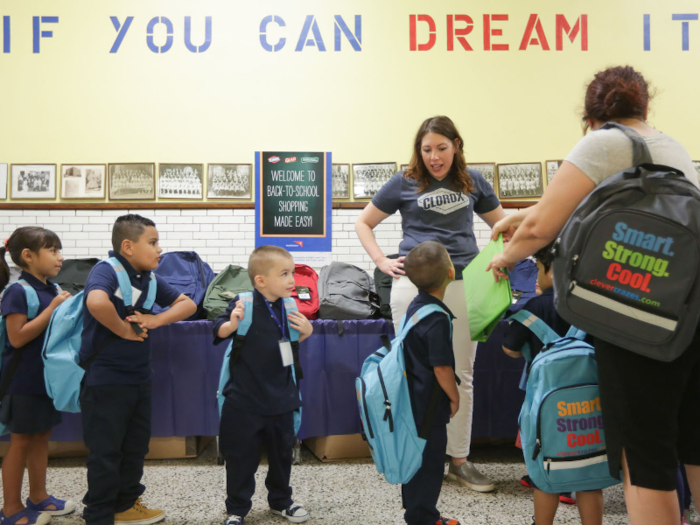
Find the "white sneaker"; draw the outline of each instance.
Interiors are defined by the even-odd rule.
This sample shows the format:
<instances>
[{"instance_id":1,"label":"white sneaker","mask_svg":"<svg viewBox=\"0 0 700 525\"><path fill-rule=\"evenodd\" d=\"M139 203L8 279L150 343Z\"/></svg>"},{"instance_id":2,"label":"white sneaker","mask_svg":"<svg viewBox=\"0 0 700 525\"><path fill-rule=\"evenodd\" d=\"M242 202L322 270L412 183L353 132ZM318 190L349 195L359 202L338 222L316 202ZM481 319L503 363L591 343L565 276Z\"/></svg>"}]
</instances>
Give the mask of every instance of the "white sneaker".
<instances>
[{"instance_id":1,"label":"white sneaker","mask_svg":"<svg viewBox=\"0 0 700 525\"><path fill-rule=\"evenodd\" d=\"M302 523L307 521L310 517L308 512L301 506L292 504L289 508L280 511L271 509L272 513L285 518L292 523Z\"/></svg>"}]
</instances>

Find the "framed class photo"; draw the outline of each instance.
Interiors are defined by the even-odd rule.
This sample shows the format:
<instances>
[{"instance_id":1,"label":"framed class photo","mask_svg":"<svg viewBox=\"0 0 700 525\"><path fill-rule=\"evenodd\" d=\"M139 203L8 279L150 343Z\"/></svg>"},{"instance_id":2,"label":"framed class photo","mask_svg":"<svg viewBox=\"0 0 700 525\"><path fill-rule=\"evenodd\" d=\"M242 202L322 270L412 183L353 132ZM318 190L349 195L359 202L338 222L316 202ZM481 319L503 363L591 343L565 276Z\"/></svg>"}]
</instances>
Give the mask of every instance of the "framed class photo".
<instances>
[{"instance_id":1,"label":"framed class photo","mask_svg":"<svg viewBox=\"0 0 700 525\"><path fill-rule=\"evenodd\" d=\"M350 171L350 164L332 164L332 195L333 199L347 199L350 197L349 193Z\"/></svg>"},{"instance_id":2,"label":"framed class photo","mask_svg":"<svg viewBox=\"0 0 700 525\"><path fill-rule=\"evenodd\" d=\"M155 163L121 163L119 164L109 164L109 200L153 200L155 197Z\"/></svg>"},{"instance_id":3,"label":"framed class photo","mask_svg":"<svg viewBox=\"0 0 700 525\"><path fill-rule=\"evenodd\" d=\"M353 177L354 199L368 199L373 197L381 188L396 172L396 162L386 162L382 163L353 164Z\"/></svg>"},{"instance_id":4,"label":"framed class photo","mask_svg":"<svg viewBox=\"0 0 700 525\"><path fill-rule=\"evenodd\" d=\"M7 197L7 187L8 167L8 163L0 163L0 200L5 200Z\"/></svg>"},{"instance_id":5,"label":"framed class photo","mask_svg":"<svg viewBox=\"0 0 700 525\"><path fill-rule=\"evenodd\" d=\"M171 164L159 163L158 192L158 198L194 200L201 200L203 197L203 164Z\"/></svg>"},{"instance_id":6,"label":"framed class photo","mask_svg":"<svg viewBox=\"0 0 700 525\"><path fill-rule=\"evenodd\" d=\"M251 199L252 193L251 185L252 181L252 164L208 164L208 191L207 195L208 199Z\"/></svg>"},{"instance_id":7,"label":"framed class photo","mask_svg":"<svg viewBox=\"0 0 700 525\"><path fill-rule=\"evenodd\" d=\"M61 199L104 199L106 194L106 164L63 164L61 167Z\"/></svg>"},{"instance_id":8,"label":"framed class photo","mask_svg":"<svg viewBox=\"0 0 700 525\"><path fill-rule=\"evenodd\" d=\"M499 199L529 199L541 197L543 192L542 166L540 162L535 163L497 164L497 174L499 195Z\"/></svg>"},{"instance_id":9,"label":"framed class photo","mask_svg":"<svg viewBox=\"0 0 700 525\"><path fill-rule=\"evenodd\" d=\"M410 164L401 164L400 167L400 171L404 172L409 168Z\"/></svg>"},{"instance_id":10,"label":"framed class photo","mask_svg":"<svg viewBox=\"0 0 700 525\"><path fill-rule=\"evenodd\" d=\"M698 174L699 179L700 177L700 161L692 161L695 168Z\"/></svg>"},{"instance_id":11,"label":"framed class photo","mask_svg":"<svg viewBox=\"0 0 700 525\"><path fill-rule=\"evenodd\" d=\"M547 183L549 184L563 162L563 160L547 160L545 166L546 164L547 178Z\"/></svg>"},{"instance_id":12,"label":"framed class photo","mask_svg":"<svg viewBox=\"0 0 700 525\"><path fill-rule=\"evenodd\" d=\"M496 164L492 162L490 163L467 163L467 169L471 169L479 172L484 178L491 186L493 188L495 188L495 168Z\"/></svg>"},{"instance_id":13,"label":"framed class photo","mask_svg":"<svg viewBox=\"0 0 700 525\"><path fill-rule=\"evenodd\" d=\"M13 164L11 167L11 199L56 199L56 164Z\"/></svg>"}]
</instances>

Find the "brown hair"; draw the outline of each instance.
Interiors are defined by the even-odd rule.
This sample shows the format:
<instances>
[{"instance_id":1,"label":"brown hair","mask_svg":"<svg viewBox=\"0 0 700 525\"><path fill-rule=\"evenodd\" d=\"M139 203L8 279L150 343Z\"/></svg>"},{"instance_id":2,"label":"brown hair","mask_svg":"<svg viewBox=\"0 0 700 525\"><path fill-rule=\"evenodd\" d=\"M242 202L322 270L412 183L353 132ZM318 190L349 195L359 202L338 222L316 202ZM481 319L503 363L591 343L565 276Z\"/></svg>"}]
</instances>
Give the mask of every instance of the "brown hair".
<instances>
[{"instance_id":1,"label":"brown hair","mask_svg":"<svg viewBox=\"0 0 700 525\"><path fill-rule=\"evenodd\" d=\"M42 248L55 248L62 249L62 245L60 240L56 233L47 229L34 226L17 228L6 241L0 245L0 290L5 288L10 278L10 270L5 258L6 252L9 251L12 261L20 268L26 269L26 265L22 257L22 253L25 248L37 254Z\"/></svg>"},{"instance_id":2,"label":"brown hair","mask_svg":"<svg viewBox=\"0 0 700 525\"><path fill-rule=\"evenodd\" d=\"M429 293L440 289L445 282L449 270L451 266L451 261L448 253L445 247L437 241L426 241L413 248L407 255L404 261L404 269L408 278L418 289Z\"/></svg>"},{"instance_id":3,"label":"brown hair","mask_svg":"<svg viewBox=\"0 0 700 525\"><path fill-rule=\"evenodd\" d=\"M422 139L429 133L435 133L446 137L452 142L456 150L452 166L447 176L451 183L452 187L455 191L467 193L473 191L473 183L467 171L466 162L463 149L464 142L452 120L445 116L437 116L425 120L420 127L415 137L413 154L409 166L404 172L404 178L416 181L419 186L417 192L423 191L429 184L432 178L422 158Z\"/></svg>"},{"instance_id":4,"label":"brown hair","mask_svg":"<svg viewBox=\"0 0 700 525\"><path fill-rule=\"evenodd\" d=\"M250 254L248 265L248 272L252 285L255 286L255 277L259 275L265 275L267 271L271 269L273 262L282 258L293 259L292 255L285 249L281 247L270 245L265 245L257 248Z\"/></svg>"},{"instance_id":5,"label":"brown hair","mask_svg":"<svg viewBox=\"0 0 700 525\"><path fill-rule=\"evenodd\" d=\"M112 243L113 251L117 254L121 254L121 249L123 241L128 239L133 242L138 242L147 227L156 226L152 220L136 214L127 214L117 218L112 230Z\"/></svg>"},{"instance_id":6,"label":"brown hair","mask_svg":"<svg viewBox=\"0 0 700 525\"><path fill-rule=\"evenodd\" d=\"M584 130L588 128L588 121L592 119L603 123L614 120L626 118L645 119L646 112L650 101L653 97L649 85L642 75L630 66L616 66L597 73L586 89L584 114L583 112Z\"/></svg>"}]
</instances>

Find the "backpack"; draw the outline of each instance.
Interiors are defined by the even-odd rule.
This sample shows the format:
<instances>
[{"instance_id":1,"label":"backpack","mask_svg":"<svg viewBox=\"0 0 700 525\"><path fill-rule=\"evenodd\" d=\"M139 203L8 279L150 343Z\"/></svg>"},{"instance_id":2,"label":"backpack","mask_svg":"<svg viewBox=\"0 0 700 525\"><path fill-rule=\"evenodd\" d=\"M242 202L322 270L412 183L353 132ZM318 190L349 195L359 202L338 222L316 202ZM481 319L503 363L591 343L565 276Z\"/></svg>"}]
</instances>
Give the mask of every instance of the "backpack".
<instances>
[{"instance_id":1,"label":"backpack","mask_svg":"<svg viewBox=\"0 0 700 525\"><path fill-rule=\"evenodd\" d=\"M80 412L79 396L81 383L87 369L102 350L118 337L114 335L110 336L101 347L95 350L86 361L80 362L79 354L82 340L84 306L83 302L84 290L64 301L53 313L47 328L42 354L44 365L44 375L47 393L57 410L68 412ZM97 264L110 264L116 273L123 300L128 309L133 310L132 287L127 273L117 258L110 258ZM151 279L143 309L149 310L155 302L157 283L155 274L151 273Z\"/></svg>"},{"instance_id":2,"label":"backpack","mask_svg":"<svg viewBox=\"0 0 700 525\"><path fill-rule=\"evenodd\" d=\"M211 281L206 292L203 303L204 310L207 310L207 320L213 320L224 312L233 298L243 292L251 292L253 288L246 269L236 265L229 265Z\"/></svg>"},{"instance_id":3,"label":"backpack","mask_svg":"<svg viewBox=\"0 0 700 525\"><path fill-rule=\"evenodd\" d=\"M295 267L294 280L295 278L295 289L292 293L292 297L296 300L299 312L304 315L307 319L312 320L318 317L319 304L318 283L318 274L309 266L298 263Z\"/></svg>"},{"instance_id":4,"label":"backpack","mask_svg":"<svg viewBox=\"0 0 700 525\"><path fill-rule=\"evenodd\" d=\"M609 471L598 384L597 364L593 347L583 340L587 334L573 326L563 339L543 321L525 309L521 309L509 319L519 322L531 330L546 346L532 361L529 345L523 348L523 355L530 366L524 402L519 417L521 443L528 474L539 489L547 493L555 493L602 489L621 482L611 476Z\"/></svg>"},{"instance_id":5,"label":"backpack","mask_svg":"<svg viewBox=\"0 0 700 525\"><path fill-rule=\"evenodd\" d=\"M652 160L645 142L634 130L609 122L601 129L620 129L632 140L634 167L617 173L600 184L581 203L567 222L553 248L554 258L553 265L556 309L564 319L597 337L628 350L659 361L672 361L683 353L693 338L700 314L700 280L697 275L700 262L698 240L700 236L700 191L679 171L669 167L651 164Z\"/></svg>"},{"instance_id":6,"label":"backpack","mask_svg":"<svg viewBox=\"0 0 700 525\"><path fill-rule=\"evenodd\" d=\"M360 376L356 380L356 389L362 426L376 467L379 473L383 473L387 481L392 484L404 484L410 481L421 466L426 437L430 430L433 414L439 400L439 391L441 387L436 382L422 427L419 432L416 426L411 405L403 346L403 341L411 329L424 318L436 312L448 315L441 307L435 304L430 304L422 307L409 318L403 317L397 335L389 345L388 338L383 338L384 346L369 356L364 362ZM450 321L450 332L453 325Z\"/></svg>"},{"instance_id":7,"label":"backpack","mask_svg":"<svg viewBox=\"0 0 700 525\"><path fill-rule=\"evenodd\" d=\"M91 270L100 260L96 258L88 258L86 259L70 259L64 260L61 269L52 282L60 285L63 290L71 293L71 295L75 295L83 290L88 276Z\"/></svg>"},{"instance_id":8,"label":"backpack","mask_svg":"<svg viewBox=\"0 0 700 525\"><path fill-rule=\"evenodd\" d=\"M383 318L390 320L392 320L392 313L390 301L391 294L394 278L380 270L377 266L374 271L374 280L376 291L379 301L379 315ZM399 253L387 256L390 259L398 259Z\"/></svg>"},{"instance_id":9,"label":"backpack","mask_svg":"<svg viewBox=\"0 0 700 525\"><path fill-rule=\"evenodd\" d=\"M15 282L22 286L25 292L27 303L27 319L31 320L37 317L40 304L38 295L32 286L23 279L20 279ZM11 383L12 379L21 360L22 352L14 351L8 364L8 369L4 376L0 385L0 404ZM4 351L7 341L6 320L0 316L0 340L2 343L2 351ZM0 436L9 432L5 424L0 421ZM0 359L0 372L2 367L2 362Z\"/></svg>"},{"instance_id":10,"label":"backpack","mask_svg":"<svg viewBox=\"0 0 700 525\"><path fill-rule=\"evenodd\" d=\"M379 301L374 289L373 281L366 272L355 266L345 263L334 261L330 265L324 266L321 270L319 281L319 294L320 298L319 317L326 319L355 320L373 318L379 309Z\"/></svg>"},{"instance_id":11,"label":"backpack","mask_svg":"<svg viewBox=\"0 0 700 525\"><path fill-rule=\"evenodd\" d=\"M162 254L160 263L154 272L161 281L165 281L181 293L193 300L199 310L186 320L195 320L202 317L204 296L215 275L210 266L200 258L196 252L190 251L176 251ZM153 313L157 314L167 309L154 304Z\"/></svg>"},{"instance_id":12,"label":"backpack","mask_svg":"<svg viewBox=\"0 0 700 525\"><path fill-rule=\"evenodd\" d=\"M253 317L253 292L244 292L239 294L239 299L244 302L244 317L239 322L236 334L225 352L221 370L217 395L219 415L221 414L225 398L223 393L227 383L231 380L233 368L240 357L241 350L245 342L248 331L252 325ZM292 376L296 385L303 377L299 359L299 332L290 325L287 318L287 325L289 332L294 362L292 369ZM296 302L292 297L283 299L284 303L285 313L298 310ZM302 408L294 411L294 432L297 436L301 424ZM299 395L301 400L301 391Z\"/></svg>"}]
</instances>

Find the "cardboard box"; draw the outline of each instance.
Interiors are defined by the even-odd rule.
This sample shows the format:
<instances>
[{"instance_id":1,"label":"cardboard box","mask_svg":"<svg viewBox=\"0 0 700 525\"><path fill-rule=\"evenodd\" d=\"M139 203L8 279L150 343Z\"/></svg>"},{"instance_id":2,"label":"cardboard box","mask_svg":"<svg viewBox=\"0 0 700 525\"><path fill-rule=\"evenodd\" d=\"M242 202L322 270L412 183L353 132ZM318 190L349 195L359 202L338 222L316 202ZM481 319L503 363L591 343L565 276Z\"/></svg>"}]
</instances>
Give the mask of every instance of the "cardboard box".
<instances>
[{"instance_id":1,"label":"cardboard box","mask_svg":"<svg viewBox=\"0 0 700 525\"><path fill-rule=\"evenodd\" d=\"M351 434L349 435L340 435L310 438L304 440L304 443L314 455L324 462L342 461L348 459L372 457L367 442L363 440L360 434Z\"/></svg>"}]
</instances>

